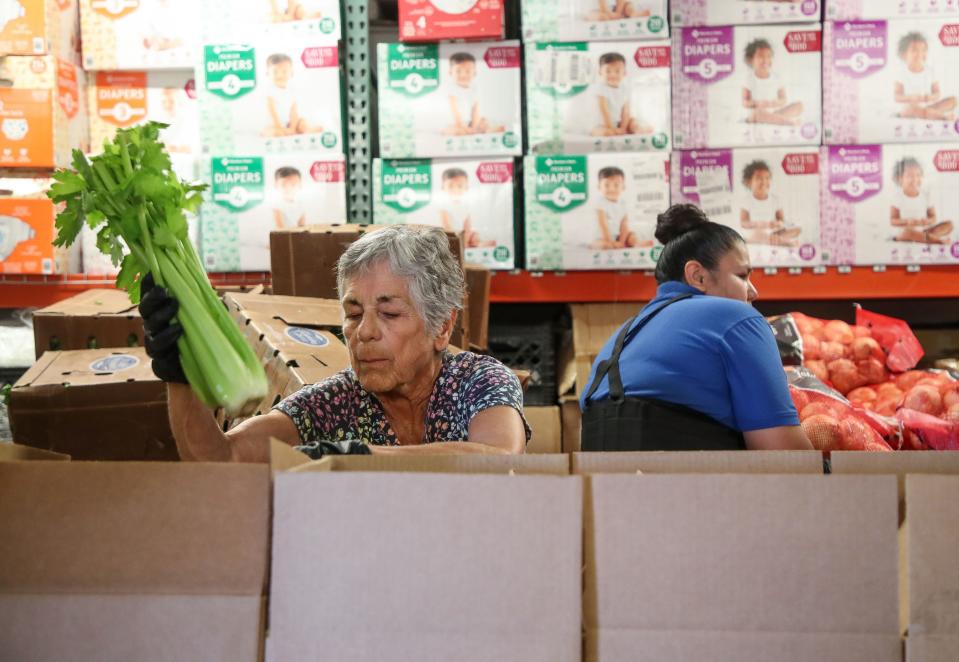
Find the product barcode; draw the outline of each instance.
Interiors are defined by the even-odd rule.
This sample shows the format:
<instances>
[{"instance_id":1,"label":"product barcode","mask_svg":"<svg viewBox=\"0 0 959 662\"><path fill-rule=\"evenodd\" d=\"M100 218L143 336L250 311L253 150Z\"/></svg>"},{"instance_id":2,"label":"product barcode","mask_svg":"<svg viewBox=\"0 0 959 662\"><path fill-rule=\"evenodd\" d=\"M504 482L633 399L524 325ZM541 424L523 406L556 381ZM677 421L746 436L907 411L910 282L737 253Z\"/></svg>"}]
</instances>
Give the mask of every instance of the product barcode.
<instances>
[{"instance_id":1,"label":"product barcode","mask_svg":"<svg viewBox=\"0 0 959 662\"><path fill-rule=\"evenodd\" d=\"M731 205L725 205L719 206L706 208L702 209L707 216L717 216L731 213L732 209Z\"/></svg>"},{"instance_id":2,"label":"product barcode","mask_svg":"<svg viewBox=\"0 0 959 662\"><path fill-rule=\"evenodd\" d=\"M590 61L583 53L549 50L540 52L536 74L536 81L539 86L557 86L564 87L578 85L584 85L589 83Z\"/></svg>"},{"instance_id":3,"label":"product barcode","mask_svg":"<svg viewBox=\"0 0 959 662\"><path fill-rule=\"evenodd\" d=\"M637 194L636 199L639 202L648 202L661 201L665 199L665 196L663 192L650 192L646 193L641 193Z\"/></svg>"},{"instance_id":4,"label":"product barcode","mask_svg":"<svg viewBox=\"0 0 959 662\"><path fill-rule=\"evenodd\" d=\"M726 194L730 193L729 187L723 184L707 186L699 186L699 196L705 196L722 194Z\"/></svg>"}]
</instances>

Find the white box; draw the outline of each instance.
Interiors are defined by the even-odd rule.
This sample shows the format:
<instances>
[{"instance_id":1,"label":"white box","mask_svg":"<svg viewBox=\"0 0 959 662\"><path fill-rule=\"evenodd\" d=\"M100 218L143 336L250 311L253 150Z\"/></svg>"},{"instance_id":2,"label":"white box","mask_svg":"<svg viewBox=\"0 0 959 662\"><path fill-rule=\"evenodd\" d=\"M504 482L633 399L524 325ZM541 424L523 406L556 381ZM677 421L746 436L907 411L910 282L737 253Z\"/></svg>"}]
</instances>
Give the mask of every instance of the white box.
<instances>
[{"instance_id":1,"label":"white box","mask_svg":"<svg viewBox=\"0 0 959 662\"><path fill-rule=\"evenodd\" d=\"M202 0L203 22L203 38L208 41L242 41L263 34L280 35L288 37L308 36L336 40L341 36L340 0L273 0L269 2L248 0Z\"/></svg>"},{"instance_id":2,"label":"white box","mask_svg":"<svg viewBox=\"0 0 959 662\"><path fill-rule=\"evenodd\" d=\"M652 269L662 249L654 238L657 215L669 206L669 154L640 153L635 154L596 154L580 156L530 156L525 158L525 225L527 268L531 270L605 269Z\"/></svg>"},{"instance_id":3,"label":"white box","mask_svg":"<svg viewBox=\"0 0 959 662\"><path fill-rule=\"evenodd\" d=\"M605 0L601 3L609 9L601 14L597 0L522 0L522 29L524 41L567 41L586 40L591 41L612 40L659 39L668 37L666 0Z\"/></svg>"},{"instance_id":4,"label":"white box","mask_svg":"<svg viewBox=\"0 0 959 662\"><path fill-rule=\"evenodd\" d=\"M498 156L520 154L522 148L520 72L520 49L518 40L492 43L379 44L377 48L378 70L380 155L385 158Z\"/></svg>"},{"instance_id":5,"label":"white box","mask_svg":"<svg viewBox=\"0 0 959 662\"><path fill-rule=\"evenodd\" d=\"M374 222L378 224L406 223L437 226L449 231L463 234L466 261L498 269L513 269L516 265L515 259L513 215L514 209L513 159L491 159L485 160L391 160L375 159L373 165L373 204Z\"/></svg>"},{"instance_id":6,"label":"white box","mask_svg":"<svg viewBox=\"0 0 959 662\"><path fill-rule=\"evenodd\" d=\"M195 64L200 33L202 3L192 0L81 0L80 9L83 58L83 65L86 70L140 70L192 68Z\"/></svg>"},{"instance_id":7,"label":"white box","mask_svg":"<svg viewBox=\"0 0 959 662\"><path fill-rule=\"evenodd\" d=\"M926 16L950 17L955 18L959 17L959 3L955 0L827 0L825 8L825 18L831 20L864 19L895 18L913 18Z\"/></svg>"},{"instance_id":8,"label":"white box","mask_svg":"<svg viewBox=\"0 0 959 662\"><path fill-rule=\"evenodd\" d=\"M527 45L527 123L529 134L529 148L532 153L572 154L617 151L668 151L670 147L670 45L668 41L654 42L602 42L540 43Z\"/></svg>"},{"instance_id":9,"label":"white box","mask_svg":"<svg viewBox=\"0 0 959 662\"><path fill-rule=\"evenodd\" d=\"M270 231L312 224L342 222L346 221L345 164L343 157L338 155L300 153L251 157L218 156L200 161L200 179L210 185L201 212L202 258L207 271L270 271Z\"/></svg>"},{"instance_id":10,"label":"white box","mask_svg":"<svg viewBox=\"0 0 959 662\"><path fill-rule=\"evenodd\" d=\"M335 44L324 44L311 37L284 38L268 37L247 44L204 45L202 65L197 78L200 112L200 128L203 153L211 155L264 155L297 152L326 152L332 155L343 153L338 49Z\"/></svg>"},{"instance_id":11,"label":"white box","mask_svg":"<svg viewBox=\"0 0 959 662\"><path fill-rule=\"evenodd\" d=\"M789 23L808 22L819 22L821 15L821 0L790 0L786 1L752 0L673 0L670 4L671 22L674 27Z\"/></svg>"},{"instance_id":12,"label":"white box","mask_svg":"<svg viewBox=\"0 0 959 662\"><path fill-rule=\"evenodd\" d=\"M738 147L770 145L819 144L821 132L821 27L817 24L686 28L675 31L672 51L673 71L673 143L675 148ZM760 109L751 105L757 102L771 105Z\"/></svg>"},{"instance_id":13,"label":"white box","mask_svg":"<svg viewBox=\"0 0 959 662\"><path fill-rule=\"evenodd\" d=\"M959 233L954 226L959 218L959 145L953 150L930 144L895 144L891 145L835 145L822 148L823 175L821 208L823 248L832 264L959 264Z\"/></svg>"},{"instance_id":14,"label":"white box","mask_svg":"<svg viewBox=\"0 0 959 662\"><path fill-rule=\"evenodd\" d=\"M906 142L938 142L959 140L956 106L959 93L959 24L950 24L942 19L851 21L826 23L824 32L823 105L824 143L829 144Z\"/></svg>"},{"instance_id":15,"label":"white box","mask_svg":"<svg viewBox=\"0 0 959 662\"><path fill-rule=\"evenodd\" d=\"M751 148L677 151L672 155L671 198L673 203L687 202L699 205L712 220L736 229L747 241L752 267L784 267L817 265L821 263L819 200L819 147L811 146L783 148Z\"/></svg>"}]
</instances>

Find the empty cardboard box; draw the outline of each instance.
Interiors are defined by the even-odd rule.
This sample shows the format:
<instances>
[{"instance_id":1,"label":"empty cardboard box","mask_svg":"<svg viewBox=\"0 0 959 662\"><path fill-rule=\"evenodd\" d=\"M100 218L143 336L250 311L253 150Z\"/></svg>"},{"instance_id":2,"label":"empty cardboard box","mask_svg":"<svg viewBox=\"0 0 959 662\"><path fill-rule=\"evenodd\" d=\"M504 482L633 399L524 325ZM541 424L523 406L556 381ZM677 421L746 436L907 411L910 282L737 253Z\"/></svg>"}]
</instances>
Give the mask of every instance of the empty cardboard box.
<instances>
[{"instance_id":1,"label":"empty cardboard box","mask_svg":"<svg viewBox=\"0 0 959 662\"><path fill-rule=\"evenodd\" d=\"M143 346L143 323L136 306L132 304L125 291L114 289L93 289L34 312L33 322L36 352L37 359L46 351L52 351Z\"/></svg>"},{"instance_id":2,"label":"empty cardboard box","mask_svg":"<svg viewBox=\"0 0 959 662\"><path fill-rule=\"evenodd\" d=\"M733 451L659 451L641 452L607 452L573 453L571 461L572 473L577 474L610 473L692 474L823 474L822 454L818 451L769 451L755 452Z\"/></svg>"},{"instance_id":3,"label":"empty cardboard box","mask_svg":"<svg viewBox=\"0 0 959 662\"><path fill-rule=\"evenodd\" d=\"M532 437L527 445L526 452L535 454L548 453L562 453L562 430L560 414L560 408L556 406L529 406L524 408L524 414L532 433Z\"/></svg>"},{"instance_id":4,"label":"empty cardboard box","mask_svg":"<svg viewBox=\"0 0 959 662\"><path fill-rule=\"evenodd\" d=\"M176 460L178 454L169 424L165 384L153 375L150 359L142 348L46 352L14 385L10 394L9 412L14 441L20 444L67 454L76 460Z\"/></svg>"}]
</instances>

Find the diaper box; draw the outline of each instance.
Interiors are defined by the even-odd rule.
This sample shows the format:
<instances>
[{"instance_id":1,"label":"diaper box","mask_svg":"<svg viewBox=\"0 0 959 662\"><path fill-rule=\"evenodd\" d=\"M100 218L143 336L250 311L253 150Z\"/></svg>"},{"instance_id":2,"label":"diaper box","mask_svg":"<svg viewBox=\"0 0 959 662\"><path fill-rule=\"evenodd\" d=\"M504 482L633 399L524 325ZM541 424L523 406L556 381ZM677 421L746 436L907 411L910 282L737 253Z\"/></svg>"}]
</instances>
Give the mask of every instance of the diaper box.
<instances>
[{"instance_id":1,"label":"diaper box","mask_svg":"<svg viewBox=\"0 0 959 662\"><path fill-rule=\"evenodd\" d=\"M300 152L342 154L344 150L341 116L338 46L310 37L289 38L265 37L246 44L207 44L202 47L203 56L197 79L202 150L206 155L267 155Z\"/></svg>"},{"instance_id":2,"label":"diaper box","mask_svg":"<svg viewBox=\"0 0 959 662\"><path fill-rule=\"evenodd\" d=\"M622 269L653 269L661 249L654 237L656 217L669 206L669 155L661 153L610 154L529 156L525 158L525 211L526 265L529 270Z\"/></svg>"},{"instance_id":3,"label":"diaper box","mask_svg":"<svg viewBox=\"0 0 959 662\"><path fill-rule=\"evenodd\" d=\"M77 0L0 0L0 55L53 55L72 62L79 62L80 38L79 15Z\"/></svg>"},{"instance_id":4,"label":"diaper box","mask_svg":"<svg viewBox=\"0 0 959 662\"><path fill-rule=\"evenodd\" d=\"M265 34L290 37L322 38L326 41L335 41L342 35L340 0L202 0L202 38L208 41L243 41Z\"/></svg>"},{"instance_id":5,"label":"diaper box","mask_svg":"<svg viewBox=\"0 0 959 662\"><path fill-rule=\"evenodd\" d=\"M672 120L674 148L740 147L806 144L819 144L821 135L821 29L819 24L796 24L723 27L694 27L675 30L672 51Z\"/></svg>"},{"instance_id":6,"label":"diaper box","mask_svg":"<svg viewBox=\"0 0 959 662\"><path fill-rule=\"evenodd\" d=\"M670 4L671 20L673 27L708 26L818 22L821 18L822 0L691 0L672 0Z\"/></svg>"},{"instance_id":7,"label":"diaper box","mask_svg":"<svg viewBox=\"0 0 959 662\"><path fill-rule=\"evenodd\" d=\"M83 56L83 65L86 70L124 70L191 69L195 66L201 33L202 3L195 0L80 0L80 12Z\"/></svg>"},{"instance_id":8,"label":"diaper box","mask_svg":"<svg viewBox=\"0 0 959 662\"><path fill-rule=\"evenodd\" d=\"M454 157L520 155L522 148L520 70L520 46L518 40L491 43L377 44L380 155L384 158Z\"/></svg>"},{"instance_id":9,"label":"diaper box","mask_svg":"<svg viewBox=\"0 0 959 662\"><path fill-rule=\"evenodd\" d=\"M714 221L732 227L740 233L747 242L752 267L801 267L821 264L819 191L820 183L820 158L818 146L809 147L713 149L675 151L672 156L671 199L672 204L684 202L696 204Z\"/></svg>"},{"instance_id":10,"label":"diaper box","mask_svg":"<svg viewBox=\"0 0 959 662\"><path fill-rule=\"evenodd\" d=\"M373 166L373 201L374 222L378 224L405 223L438 226L449 232L462 233L466 261L496 269L514 269L517 265L515 259L513 213L514 209L513 160L509 158L463 160L405 160L375 159Z\"/></svg>"},{"instance_id":11,"label":"diaper box","mask_svg":"<svg viewBox=\"0 0 959 662\"><path fill-rule=\"evenodd\" d=\"M959 196L959 145L910 144L862 145L832 145L822 147L823 174L821 180L822 193L823 249L830 262L836 264L959 264Z\"/></svg>"},{"instance_id":12,"label":"diaper box","mask_svg":"<svg viewBox=\"0 0 959 662\"><path fill-rule=\"evenodd\" d=\"M61 274L79 271L80 241L69 247L54 247L53 242L56 235L55 221L56 207L45 195L52 181L45 173L31 173L25 172L21 175L6 175L0 179L0 274Z\"/></svg>"},{"instance_id":13,"label":"diaper box","mask_svg":"<svg viewBox=\"0 0 959 662\"><path fill-rule=\"evenodd\" d=\"M545 41L582 41L654 39L668 38L667 13L667 0L522 0L522 32L524 41L532 42Z\"/></svg>"},{"instance_id":14,"label":"diaper box","mask_svg":"<svg viewBox=\"0 0 959 662\"><path fill-rule=\"evenodd\" d=\"M927 16L945 18L959 19L959 1L955 0L827 0L825 10L825 18L829 20L907 18L914 18Z\"/></svg>"},{"instance_id":15,"label":"diaper box","mask_svg":"<svg viewBox=\"0 0 959 662\"><path fill-rule=\"evenodd\" d=\"M280 155L252 156L216 156L202 159L199 164L201 181L209 185L201 211L202 258L208 271L217 272L270 270L270 231L291 228L312 224L346 222L346 170L343 156L323 153L292 153Z\"/></svg>"},{"instance_id":16,"label":"diaper box","mask_svg":"<svg viewBox=\"0 0 959 662\"><path fill-rule=\"evenodd\" d=\"M113 72L100 71L92 73L88 93L88 110L90 118L90 136L92 149L98 152L104 141L112 140L118 129L150 121L159 122L170 125L161 131L160 137L171 155L197 155L199 139L199 111L192 71Z\"/></svg>"},{"instance_id":17,"label":"diaper box","mask_svg":"<svg viewBox=\"0 0 959 662\"><path fill-rule=\"evenodd\" d=\"M450 40L459 39L477 39L494 40L503 38L504 26L504 7L506 0L399 0L400 39L405 42Z\"/></svg>"},{"instance_id":18,"label":"diaper box","mask_svg":"<svg viewBox=\"0 0 959 662\"><path fill-rule=\"evenodd\" d=\"M527 122L530 152L540 154L572 154L629 151L670 151L670 45L668 41L652 42L550 42L526 45Z\"/></svg>"},{"instance_id":19,"label":"diaper box","mask_svg":"<svg viewBox=\"0 0 959 662\"><path fill-rule=\"evenodd\" d=\"M10 56L0 60L0 78L11 82L9 87L0 87L0 167L13 168L50 168L70 165L72 148L89 149L89 132L85 104L85 79L83 70L68 61L51 56Z\"/></svg>"},{"instance_id":20,"label":"diaper box","mask_svg":"<svg viewBox=\"0 0 959 662\"><path fill-rule=\"evenodd\" d=\"M947 19L911 19L827 22L824 31L823 102L824 143L829 144L908 142L938 142L959 140L959 124L956 120L959 87L959 17L953 17L952 22Z\"/></svg>"}]
</instances>

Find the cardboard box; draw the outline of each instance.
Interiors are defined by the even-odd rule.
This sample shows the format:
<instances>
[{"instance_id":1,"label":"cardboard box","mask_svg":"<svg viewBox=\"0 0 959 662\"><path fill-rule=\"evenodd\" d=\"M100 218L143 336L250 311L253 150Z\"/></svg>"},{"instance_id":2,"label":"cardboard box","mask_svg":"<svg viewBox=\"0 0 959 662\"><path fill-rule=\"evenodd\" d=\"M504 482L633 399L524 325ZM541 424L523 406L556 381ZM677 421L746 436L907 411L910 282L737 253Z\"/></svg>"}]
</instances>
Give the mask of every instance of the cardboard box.
<instances>
[{"instance_id":1,"label":"cardboard box","mask_svg":"<svg viewBox=\"0 0 959 662\"><path fill-rule=\"evenodd\" d=\"M524 415L532 432L532 436L526 447L526 452L531 454L548 453L562 453L562 429L560 415L560 408L556 406L526 406L524 410Z\"/></svg>"},{"instance_id":2,"label":"cardboard box","mask_svg":"<svg viewBox=\"0 0 959 662\"><path fill-rule=\"evenodd\" d=\"M37 311L33 314L33 326L37 359L46 351L136 347L143 345L143 322L136 305L131 303L126 291L115 289L91 289Z\"/></svg>"},{"instance_id":3,"label":"cardboard box","mask_svg":"<svg viewBox=\"0 0 959 662\"><path fill-rule=\"evenodd\" d=\"M586 637L584 660L633 660L641 650L644 658L667 662L698 659L721 661L746 660L900 662L901 648L897 624L897 534L894 479L880 476L744 475L595 475L587 477L584 609Z\"/></svg>"},{"instance_id":4,"label":"cardboard box","mask_svg":"<svg viewBox=\"0 0 959 662\"><path fill-rule=\"evenodd\" d=\"M232 42L204 45L197 81L200 115L200 135L203 153L213 156L264 156L308 152L312 154L323 153L332 158L342 155L345 149L342 130L338 46L328 40L306 35L287 36L266 35L244 44Z\"/></svg>"},{"instance_id":5,"label":"cardboard box","mask_svg":"<svg viewBox=\"0 0 959 662\"><path fill-rule=\"evenodd\" d=\"M4 442L0 442L0 462L8 462L34 460L56 460L61 461L70 459L69 455L47 451L12 443Z\"/></svg>"},{"instance_id":6,"label":"cardboard box","mask_svg":"<svg viewBox=\"0 0 959 662\"><path fill-rule=\"evenodd\" d=\"M560 408L562 423L562 453L576 453L580 451L581 447L581 425L582 413L580 408L578 399L574 396L563 396L560 400Z\"/></svg>"},{"instance_id":7,"label":"cardboard box","mask_svg":"<svg viewBox=\"0 0 959 662\"><path fill-rule=\"evenodd\" d=\"M8 172L0 181L0 273L15 274L60 274L78 271L80 264L80 250L79 241L70 247L55 247L52 243L56 235L55 218L57 211L55 205L44 195L52 180L43 173L23 171L20 175Z\"/></svg>"},{"instance_id":8,"label":"cardboard box","mask_svg":"<svg viewBox=\"0 0 959 662\"><path fill-rule=\"evenodd\" d=\"M346 220L346 168L343 156L317 152L244 157L216 156L200 161L200 179L211 187L201 209L202 259L207 270L217 272L244 271L269 271L271 262L270 249L270 235L272 231L325 222L341 222Z\"/></svg>"},{"instance_id":9,"label":"cardboard box","mask_svg":"<svg viewBox=\"0 0 959 662\"><path fill-rule=\"evenodd\" d=\"M959 149L940 149L949 145L917 144L893 144L889 145L831 145L822 147L821 209L823 254L830 264L959 264L959 201L954 194L959 182Z\"/></svg>"},{"instance_id":10,"label":"cardboard box","mask_svg":"<svg viewBox=\"0 0 959 662\"><path fill-rule=\"evenodd\" d=\"M669 155L660 153L638 153L634 154L594 154L579 156L528 156L525 160L525 183L526 263L529 270L622 269L653 269L661 249L654 237L656 218L669 204Z\"/></svg>"},{"instance_id":11,"label":"cardboard box","mask_svg":"<svg viewBox=\"0 0 959 662\"><path fill-rule=\"evenodd\" d=\"M910 475L906 478L907 519L903 528L905 534L907 587L905 593L908 634L906 641L906 659L910 662L945 662L954 659L959 643L959 611L955 597L959 590L959 575L955 561L955 551L959 543L959 512L955 506L959 497L959 478L952 476L934 476Z\"/></svg>"},{"instance_id":12,"label":"cardboard box","mask_svg":"<svg viewBox=\"0 0 959 662\"><path fill-rule=\"evenodd\" d=\"M944 18L932 19L915 19L832 22L825 23L823 54L823 108L824 144L911 142L945 142L959 140L959 126L955 121L959 82L953 74L959 64L959 26Z\"/></svg>"},{"instance_id":13,"label":"cardboard box","mask_svg":"<svg viewBox=\"0 0 959 662\"><path fill-rule=\"evenodd\" d=\"M736 229L747 241L752 267L811 266L821 264L819 190L820 184L819 147L812 146L785 148L751 148L704 150L686 150L673 153L671 181L671 203L689 202L700 206L711 220Z\"/></svg>"},{"instance_id":14,"label":"cardboard box","mask_svg":"<svg viewBox=\"0 0 959 662\"><path fill-rule=\"evenodd\" d=\"M816 22L820 20L822 5L821 0L806 0L782 2L769 2L765 0L746 0L733 3L726 0L673 0L670 4L671 20L674 27L699 26L719 26L732 25ZM827 4L833 4L832 0Z\"/></svg>"},{"instance_id":15,"label":"cardboard box","mask_svg":"<svg viewBox=\"0 0 959 662\"><path fill-rule=\"evenodd\" d=\"M630 473L655 474L823 474L823 457L819 451L775 451L753 452L731 451L691 451L655 452L576 453L572 456L571 465L573 474Z\"/></svg>"},{"instance_id":16,"label":"cardboard box","mask_svg":"<svg viewBox=\"0 0 959 662\"><path fill-rule=\"evenodd\" d=\"M559 475L488 475L440 473L412 474L419 462L410 457L394 464L394 472L371 474L362 465L329 458L308 466L306 472L278 472L274 477L272 569L267 660L322 658L362 661L384 660L480 660L574 662L581 656L582 485L579 478ZM336 625L317 637L315 613L336 614ZM463 467L452 471L468 472L474 458L452 457L445 461ZM348 503L350 508L316 509L315 503ZM481 462L523 461L524 457L475 458ZM382 549L390 549L391 563L382 563ZM316 559L323 559L324 572L314 572ZM541 457L552 464L566 457Z\"/></svg>"},{"instance_id":17,"label":"cardboard box","mask_svg":"<svg viewBox=\"0 0 959 662\"><path fill-rule=\"evenodd\" d=\"M0 79L10 82L8 86L0 87L0 167L44 169L70 165L73 148L89 150L89 130L84 100L86 92L84 71L77 66L54 56L12 56L0 59Z\"/></svg>"},{"instance_id":18,"label":"cardboard box","mask_svg":"<svg viewBox=\"0 0 959 662\"><path fill-rule=\"evenodd\" d=\"M497 156L522 154L520 46L518 40L486 43L377 44L379 108L390 110L379 114L380 156L384 158Z\"/></svg>"},{"instance_id":19,"label":"cardboard box","mask_svg":"<svg viewBox=\"0 0 959 662\"><path fill-rule=\"evenodd\" d=\"M269 468L255 464L38 462L0 463L0 608L0 659L15 660L98 662L182 660L222 660L258 662L263 634L263 596L268 565L270 489Z\"/></svg>"},{"instance_id":20,"label":"cardboard box","mask_svg":"<svg viewBox=\"0 0 959 662\"><path fill-rule=\"evenodd\" d=\"M821 136L821 29L819 24L794 24L786 25L746 26L705 28L683 28L675 32L672 52L673 142L675 148L734 147L781 145L819 145ZM760 109L747 105L747 93L749 103L774 104Z\"/></svg>"},{"instance_id":21,"label":"cardboard box","mask_svg":"<svg viewBox=\"0 0 959 662\"><path fill-rule=\"evenodd\" d=\"M467 297L469 325L469 334L470 348L475 351L483 351L488 349L488 335L490 304L491 272L488 268L473 264L465 264L464 268L468 292Z\"/></svg>"},{"instance_id":22,"label":"cardboard box","mask_svg":"<svg viewBox=\"0 0 959 662\"><path fill-rule=\"evenodd\" d=\"M832 20L865 19L908 19L925 16L948 17L959 18L959 4L947 0L943 2L939 0L912 0L905 2L898 0L869 0L865 2L861 0L827 0L825 8L825 18Z\"/></svg>"},{"instance_id":23,"label":"cardboard box","mask_svg":"<svg viewBox=\"0 0 959 662\"><path fill-rule=\"evenodd\" d=\"M616 15L613 10L604 15L597 11L597 3L590 0L522 0L522 17L523 39L530 42L587 40L592 41L617 40L660 39L668 35L666 0L645 0L631 3L633 16Z\"/></svg>"},{"instance_id":24,"label":"cardboard box","mask_svg":"<svg viewBox=\"0 0 959 662\"><path fill-rule=\"evenodd\" d=\"M134 348L47 352L17 381L10 394L9 415L15 443L65 453L77 460L175 460L178 456L168 419L165 384L153 375L149 358L141 347Z\"/></svg>"},{"instance_id":25,"label":"cardboard box","mask_svg":"<svg viewBox=\"0 0 959 662\"><path fill-rule=\"evenodd\" d=\"M340 4L338 0L301 0L297 2L274 2L270 3L238 2L234 0L204 0L202 4L204 33L207 39L235 40L239 37L244 38L248 35L264 34L295 38L303 35L336 42L341 36Z\"/></svg>"},{"instance_id":26,"label":"cardboard box","mask_svg":"<svg viewBox=\"0 0 959 662\"><path fill-rule=\"evenodd\" d=\"M76 0L39 0L31 2L9 2L4 5L0 14L0 55L52 55L75 63L79 63L80 41L79 14Z\"/></svg>"},{"instance_id":27,"label":"cardboard box","mask_svg":"<svg viewBox=\"0 0 959 662\"><path fill-rule=\"evenodd\" d=\"M203 4L192 0L136 0L121 2L114 0L80 0L80 13L83 51L83 65L86 70L123 70L192 69L196 63L201 33L201 9Z\"/></svg>"},{"instance_id":28,"label":"cardboard box","mask_svg":"<svg viewBox=\"0 0 959 662\"><path fill-rule=\"evenodd\" d=\"M574 373L561 381L561 391L564 393L575 386L577 400L586 388L593 364L598 354L606 343L625 322L640 312L643 304L631 303L620 303L616 304L570 304L572 320L572 341Z\"/></svg>"},{"instance_id":29,"label":"cardboard box","mask_svg":"<svg viewBox=\"0 0 959 662\"><path fill-rule=\"evenodd\" d=\"M652 42L537 43L529 45L526 51L527 120L530 153L538 154L577 154L597 152L669 151L671 142L670 91L670 42L665 40Z\"/></svg>"},{"instance_id":30,"label":"cardboard box","mask_svg":"<svg viewBox=\"0 0 959 662\"><path fill-rule=\"evenodd\" d=\"M399 0L399 8L400 40L406 42L451 40L462 39L478 39L493 40L502 39L504 35L504 2L500 0L490 0L486 2L479 2L472 0Z\"/></svg>"},{"instance_id":31,"label":"cardboard box","mask_svg":"<svg viewBox=\"0 0 959 662\"><path fill-rule=\"evenodd\" d=\"M436 226L464 235L465 260L497 269L513 269L516 265L513 216L514 206L513 159L465 160L395 160L373 159L373 205L374 221L378 224L407 223Z\"/></svg>"}]
</instances>

